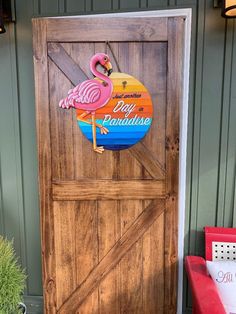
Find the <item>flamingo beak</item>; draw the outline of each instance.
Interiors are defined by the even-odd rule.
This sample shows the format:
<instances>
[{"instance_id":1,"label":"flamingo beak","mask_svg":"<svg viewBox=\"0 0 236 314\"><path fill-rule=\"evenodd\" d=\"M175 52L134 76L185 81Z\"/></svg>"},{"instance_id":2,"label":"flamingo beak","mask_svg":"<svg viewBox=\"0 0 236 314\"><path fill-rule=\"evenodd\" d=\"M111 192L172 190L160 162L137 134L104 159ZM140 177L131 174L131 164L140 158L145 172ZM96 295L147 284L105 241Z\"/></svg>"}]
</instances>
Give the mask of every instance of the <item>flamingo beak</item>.
<instances>
[{"instance_id":1,"label":"flamingo beak","mask_svg":"<svg viewBox=\"0 0 236 314\"><path fill-rule=\"evenodd\" d=\"M110 62L107 62L105 65L106 71L107 69L108 76L110 76L113 71L112 66Z\"/></svg>"}]
</instances>

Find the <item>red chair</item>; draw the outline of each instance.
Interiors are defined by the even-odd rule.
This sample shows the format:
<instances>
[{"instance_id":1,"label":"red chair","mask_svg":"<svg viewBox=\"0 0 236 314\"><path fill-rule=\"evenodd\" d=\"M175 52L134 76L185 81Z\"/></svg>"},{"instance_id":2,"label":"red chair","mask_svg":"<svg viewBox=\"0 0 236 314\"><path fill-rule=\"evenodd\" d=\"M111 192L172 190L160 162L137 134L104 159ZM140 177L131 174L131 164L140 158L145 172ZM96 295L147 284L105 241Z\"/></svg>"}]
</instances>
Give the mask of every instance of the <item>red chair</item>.
<instances>
[{"instance_id":1,"label":"red chair","mask_svg":"<svg viewBox=\"0 0 236 314\"><path fill-rule=\"evenodd\" d=\"M204 258L197 256L187 256L185 259L185 267L190 284L193 300L193 314L225 314L225 311L214 282L208 274L206 266L206 262ZM205 227L205 254L206 260L214 261L225 260L236 260L236 228L209 227Z\"/></svg>"}]
</instances>

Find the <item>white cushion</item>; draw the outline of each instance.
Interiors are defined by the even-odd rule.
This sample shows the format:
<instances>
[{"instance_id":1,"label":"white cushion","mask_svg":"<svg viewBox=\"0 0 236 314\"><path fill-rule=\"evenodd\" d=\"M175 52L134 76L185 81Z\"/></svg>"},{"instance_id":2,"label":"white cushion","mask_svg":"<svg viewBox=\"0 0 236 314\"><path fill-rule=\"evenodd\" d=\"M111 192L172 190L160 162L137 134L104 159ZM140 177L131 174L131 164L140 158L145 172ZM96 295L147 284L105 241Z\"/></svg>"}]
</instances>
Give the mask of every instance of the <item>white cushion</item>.
<instances>
[{"instance_id":1,"label":"white cushion","mask_svg":"<svg viewBox=\"0 0 236 314\"><path fill-rule=\"evenodd\" d=\"M215 262L207 261L207 267L208 271L215 283L218 289L219 295L224 306L227 314L236 314L236 262L234 261L219 261Z\"/></svg>"}]
</instances>

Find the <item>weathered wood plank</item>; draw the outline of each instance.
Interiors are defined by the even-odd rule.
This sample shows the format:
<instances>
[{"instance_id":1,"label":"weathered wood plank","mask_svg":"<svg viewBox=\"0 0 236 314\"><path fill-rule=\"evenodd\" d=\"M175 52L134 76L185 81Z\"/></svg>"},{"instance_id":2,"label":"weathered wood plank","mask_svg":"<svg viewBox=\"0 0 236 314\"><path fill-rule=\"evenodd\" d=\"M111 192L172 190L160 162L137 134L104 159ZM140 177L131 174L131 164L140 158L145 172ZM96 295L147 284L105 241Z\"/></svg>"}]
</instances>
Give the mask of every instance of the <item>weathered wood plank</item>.
<instances>
[{"instance_id":1,"label":"weathered wood plank","mask_svg":"<svg viewBox=\"0 0 236 314\"><path fill-rule=\"evenodd\" d=\"M129 151L144 167L151 176L153 178L157 180L164 180L165 178L166 171L158 161L156 157L154 157L151 151L141 142L140 142L135 145L129 149Z\"/></svg>"},{"instance_id":2,"label":"weathered wood plank","mask_svg":"<svg viewBox=\"0 0 236 314\"><path fill-rule=\"evenodd\" d=\"M52 185L52 194L53 200L110 200L141 199L148 199L165 198L165 183L161 181L149 180L121 180L117 181L107 180L103 180L92 180L70 181L55 181Z\"/></svg>"},{"instance_id":3,"label":"weathered wood plank","mask_svg":"<svg viewBox=\"0 0 236 314\"><path fill-rule=\"evenodd\" d=\"M56 260L56 281L61 283L57 287L57 303L58 307L62 305L69 295L74 291L77 286L76 277L77 270L76 259L76 241L75 243L76 236L75 231L76 225L71 222L75 222L76 210L76 202L53 202L53 206L55 231L55 253L57 257Z\"/></svg>"},{"instance_id":4,"label":"weathered wood plank","mask_svg":"<svg viewBox=\"0 0 236 314\"><path fill-rule=\"evenodd\" d=\"M167 18L161 18L151 17L147 18L137 17L128 18L122 17L113 18L111 23L111 19L98 17L72 17L70 18L51 18L47 20L47 31L48 29L47 37L48 41L57 42L82 42L123 41L163 41L167 40Z\"/></svg>"},{"instance_id":5,"label":"weathered wood plank","mask_svg":"<svg viewBox=\"0 0 236 314\"><path fill-rule=\"evenodd\" d=\"M142 43L138 42L121 42L119 44L118 57L119 55L118 61L122 72L125 72L137 77L137 75L140 75L140 67L137 67L137 64L142 64ZM131 179L139 179L143 178L143 169L142 164L131 155L128 150L121 150L120 153L120 170L119 168L120 179L128 180Z\"/></svg>"},{"instance_id":6,"label":"weathered wood plank","mask_svg":"<svg viewBox=\"0 0 236 314\"><path fill-rule=\"evenodd\" d=\"M94 178L97 169L96 166L96 162L97 156L94 154L92 145L88 145L88 141L86 137L82 133L78 126L77 115L76 111L72 109L73 113L73 137L74 155L75 179L90 178ZM71 56L79 66L88 78L91 73L89 62L90 58L94 55L94 43L72 43L63 43L63 47L67 52L71 53ZM69 47L72 47L70 52ZM79 79L79 73L77 73L78 77ZM68 152L64 152L65 154ZM83 157L86 156L86 158Z\"/></svg>"},{"instance_id":7,"label":"weathered wood plank","mask_svg":"<svg viewBox=\"0 0 236 314\"><path fill-rule=\"evenodd\" d=\"M164 200L157 201L153 201L138 217L130 227L100 262L90 273L83 283L79 286L59 309L57 313L60 314L64 314L73 313L77 310L87 297L99 284L117 264L140 238L145 232L154 222L161 214L165 210L164 205Z\"/></svg>"},{"instance_id":8,"label":"weathered wood plank","mask_svg":"<svg viewBox=\"0 0 236 314\"><path fill-rule=\"evenodd\" d=\"M140 238L126 254L119 264L120 268L120 285L121 289L120 294L120 313L128 313L143 314L143 297L142 293L143 287L143 274L142 270L143 264L142 265L143 251L142 238ZM143 207L143 200L126 200L124 201L120 201L121 230L122 235L131 227L133 223L142 212L144 208Z\"/></svg>"},{"instance_id":9,"label":"weathered wood plank","mask_svg":"<svg viewBox=\"0 0 236 314\"><path fill-rule=\"evenodd\" d=\"M38 155L38 164L40 177L39 184L41 219L41 236L42 250L43 272L43 277L44 307L45 313L55 314L57 305L56 294L56 276L55 271L56 267L55 262L54 231L54 220L52 208L51 189L51 177L52 173L51 164L51 153L50 130L49 97L48 93L49 89L47 76L48 77L47 47L46 38L46 20L33 19L33 30L34 36L33 40L34 60L35 82L36 115Z\"/></svg>"},{"instance_id":10,"label":"weathered wood plank","mask_svg":"<svg viewBox=\"0 0 236 314\"><path fill-rule=\"evenodd\" d=\"M59 68L71 82L72 84L76 85L85 80L89 78L88 77L80 67L68 54L65 50L60 43L48 43L48 55L50 58Z\"/></svg>"},{"instance_id":11,"label":"weathered wood plank","mask_svg":"<svg viewBox=\"0 0 236 314\"><path fill-rule=\"evenodd\" d=\"M121 235L120 230L120 210L119 201L115 200L110 200L106 201L102 200L103 201L97 201L98 217L98 242L99 260L100 262L119 239ZM120 303L120 272L119 265L117 265L100 284L98 289L99 291L99 313L106 314L115 313L119 313ZM119 166L116 161L115 157L118 152L115 153L110 150L105 150L103 154L97 154L96 159L96 179L108 179L112 180L114 176L117 177ZM116 71L116 65L108 46L104 43L95 43L95 52L101 52L108 53L111 59L114 71ZM112 43L112 49L115 54L118 49L119 43Z\"/></svg>"},{"instance_id":12,"label":"weathered wood plank","mask_svg":"<svg viewBox=\"0 0 236 314\"><path fill-rule=\"evenodd\" d=\"M115 156L118 153L119 155L119 152L115 152L110 150L105 150L103 154L96 154L96 175L97 179L113 179L115 175L116 176L119 165L116 163ZM95 43L95 47L94 51L108 53L112 63L114 71L116 71L115 68L115 62L113 58L112 59L112 55L109 51L107 52L109 48L106 43ZM113 50L115 54L117 50L118 49L119 43L113 43L112 46L112 50ZM103 70L101 67L101 71L103 72Z\"/></svg>"},{"instance_id":13,"label":"weathered wood plank","mask_svg":"<svg viewBox=\"0 0 236 314\"><path fill-rule=\"evenodd\" d=\"M101 261L120 238L121 234L120 229L121 229L120 222L120 210L119 201L98 201L98 232L99 254L99 261ZM103 279L99 286L99 307L100 313L104 314L119 313L120 311L120 269L119 264Z\"/></svg>"},{"instance_id":14,"label":"weathered wood plank","mask_svg":"<svg viewBox=\"0 0 236 314\"><path fill-rule=\"evenodd\" d=\"M184 20L181 18L170 18L168 24L168 77L167 82L168 86L167 91L166 142L166 194L167 192L165 219L165 303L165 313L172 314L176 313L177 301L177 293L178 249L178 189L179 173L178 169L179 159L179 110L181 98L182 75L183 43L183 34Z\"/></svg>"},{"instance_id":15,"label":"weathered wood plank","mask_svg":"<svg viewBox=\"0 0 236 314\"><path fill-rule=\"evenodd\" d=\"M76 233L75 239L74 239L76 248L75 255L72 257L76 259L76 270L77 268L76 279L77 284L76 288L84 281L87 276L98 263L99 261L99 256L98 248L99 244L97 240L98 234L98 209L95 201L83 201L79 202L76 202L77 204L75 220L70 223L71 225L75 225ZM87 298L78 311L72 313L85 314L90 314L97 313L99 304L98 293L98 289L95 289L91 295ZM67 297L70 295L68 293Z\"/></svg>"},{"instance_id":16,"label":"weathered wood plank","mask_svg":"<svg viewBox=\"0 0 236 314\"><path fill-rule=\"evenodd\" d=\"M143 254L142 249L142 239L139 239L131 249L124 257L119 264L120 274L120 294L119 298L120 304L120 313L134 313L139 314L143 312L142 309L142 258ZM142 54L142 42L119 42L119 48L116 54L121 72L128 73L136 78L141 80L142 76L142 66L137 66L137 64L142 65L143 61ZM120 151L119 169L119 180L143 180L143 173L144 171L142 163L129 153L129 149ZM127 199L119 201L121 234L122 235L126 232L144 209L142 200Z\"/></svg>"},{"instance_id":17,"label":"weathered wood plank","mask_svg":"<svg viewBox=\"0 0 236 314\"><path fill-rule=\"evenodd\" d=\"M152 153L151 156L154 156L154 160L157 159L161 169L165 169L165 143L166 113L166 105L167 71L167 42L144 42L143 45L143 61L142 65L143 69L143 74L141 82L143 82L145 86L148 90L151 95L152 99L153 109L153 115L152 124L149 131L145 136L142 142L148 149ZM146 71L146 69L151 69L151 71Z\"/></svg>"},{"instance_id":18,"label":"weathered wood plank","mask_svg":"<svg viewBox=\"0 0 236 314\"><path fill-rule=\"evenodd\" d=\"M164 224L164 219L165 213L163 212L144 235L142 241L143 239L143 272L142 270L143 278L143 313L158 313L162 314L164 310L164 274L165 270L164 265L164 231L165 233ZM149 201L142 201L147 205L151 202Z\"/></svg>"},{"instance_id":19,"label":"weathered wood plank","mask_svg":"<svg viewBox=\"0 0 236 314\"><path fill-rule=\"evenodd\" d=\"M49 91L50 93L49 105L50 111L50 131L52 135L51 147L52 153L52 179L58 180L61 179L67 180L68 179L75 179L74 175L74 171L75 165L73 155L74 157L74 152L73 137L71 136L73 129L73 116L74 112L71 110L63 110L58 106L60 99L64 98L65 92L69 90L72 86L72 85L69 81L65 79L63 74L53 62L49 58L48 63L48 74L50 85Z\"/></svg>"}]
</instances>

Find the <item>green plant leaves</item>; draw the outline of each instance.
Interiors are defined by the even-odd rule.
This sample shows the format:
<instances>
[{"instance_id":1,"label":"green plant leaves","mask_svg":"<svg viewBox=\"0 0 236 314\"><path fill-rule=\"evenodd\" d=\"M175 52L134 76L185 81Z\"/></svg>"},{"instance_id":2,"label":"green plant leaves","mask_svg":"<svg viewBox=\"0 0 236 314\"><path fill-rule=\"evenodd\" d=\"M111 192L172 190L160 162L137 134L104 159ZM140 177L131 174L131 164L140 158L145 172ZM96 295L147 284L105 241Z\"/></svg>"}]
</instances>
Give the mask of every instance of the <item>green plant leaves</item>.
<instances>
[{"instance_id":1,"label":"green plant leaves","mask_svg":"<svg viewBox=\"0 0 236 314\"><path fill-rule=\"evenodd\" d=\"M0 236L0 314L13 314L20 313L18 309L18 305L21 300L21 297L24 291L26 275L24 270L22 270L18 262L18 260L14 252L13 243L8 241Z\"/></svg>"}]
</instances>

